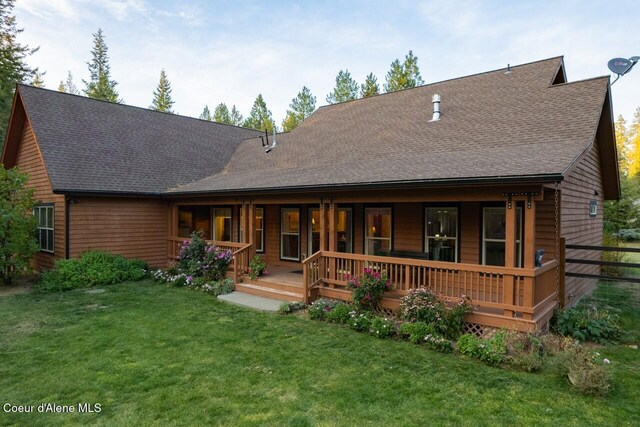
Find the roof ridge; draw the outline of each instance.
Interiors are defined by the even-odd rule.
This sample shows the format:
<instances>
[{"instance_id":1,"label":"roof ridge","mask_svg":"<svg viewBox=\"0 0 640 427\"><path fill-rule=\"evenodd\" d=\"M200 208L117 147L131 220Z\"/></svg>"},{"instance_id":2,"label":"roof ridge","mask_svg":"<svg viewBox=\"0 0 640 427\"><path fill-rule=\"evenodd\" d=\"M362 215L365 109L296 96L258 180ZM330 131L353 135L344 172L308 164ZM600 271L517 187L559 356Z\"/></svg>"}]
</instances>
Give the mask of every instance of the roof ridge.
<instances>
[{"instance_id":1,"label":"roof ridge","mask_svg":"<svg viewBox=\"0 0 640 427\"><path fill-rule=\"evenodd\" d=\"M17 87L25 87L31 89L35 89L58 94L71 96L91 101L101 102L113 105L137 109L149 112L163 114L176 117L189 119L217 125L223 125L245 130L258 131L251 128L224 123L202 119L195 117L175 113L163 112L129 104L114 102L101 99L93 98L79 94L75 94L66 92L62 92L57 90L34 86L18 82Z\"/></svg>"},{"instance_id":2,"label":"roof ridge","mask_svg":"<svg viewBox=\"0 0 640 427\"><path fill-rule=\"evenodd\" d=\"M582 83L595 80L605 79L610 80L610 76L608 75L600 75L602 76L591 77L569 82L553 84L549 85L550 89L552 87L560 87L564 86L578 83Z\"/></svg>"},{"instance_id":3,"label":"roof ridge","mask_svg":"<svg viewBox=\"0 0 640 427\"><path fill-rule=\"evenodd\" d=\"M449 82L466 78L479 76L496 72L507 69L507 67L504 67L495 69L471 74L428 83L422 85L409 88L406 88L391 92L382 93L371 96L344 101L339 103L322 105L316 111L320 109L349 103L368 99L377 98L382 96L395 94L412 90L418 89L443 83ZM564 54L552 57L515 65L508 65L509 69L532 65L538 63L555 60L559 58L563 60Z\"/></svg>"}]
</instances>

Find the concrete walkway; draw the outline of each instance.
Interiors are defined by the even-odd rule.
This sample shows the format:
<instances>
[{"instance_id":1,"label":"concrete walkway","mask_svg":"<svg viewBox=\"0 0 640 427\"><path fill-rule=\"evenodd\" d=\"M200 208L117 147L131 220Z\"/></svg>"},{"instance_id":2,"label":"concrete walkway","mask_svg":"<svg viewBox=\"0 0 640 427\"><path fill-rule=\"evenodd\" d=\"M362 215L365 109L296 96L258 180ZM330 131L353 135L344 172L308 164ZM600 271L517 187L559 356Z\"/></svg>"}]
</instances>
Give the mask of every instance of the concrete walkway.
<instances>
[{"instance_id":1,"label":"concrete walkway","mask_svg":"<svg viewBox=\"0 0 640 427\"><path fill-rule=\"evenodd\" d=\"M219 295L218 299L237 305L256 309L264 311L277 312L282 301L267 298L234 291L229 294L223 295Z\"/></svg>"}]
</instances>

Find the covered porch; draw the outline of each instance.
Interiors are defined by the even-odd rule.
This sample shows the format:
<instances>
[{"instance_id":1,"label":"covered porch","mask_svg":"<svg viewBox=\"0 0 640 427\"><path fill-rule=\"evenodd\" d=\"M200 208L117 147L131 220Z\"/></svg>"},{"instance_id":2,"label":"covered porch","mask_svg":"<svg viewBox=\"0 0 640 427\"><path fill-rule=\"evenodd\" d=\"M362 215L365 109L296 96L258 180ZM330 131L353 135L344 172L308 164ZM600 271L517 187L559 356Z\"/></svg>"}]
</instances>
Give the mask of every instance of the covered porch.
<instances>
[{"instance_id":1,"label":"covered porch","mask_svg":"<svg viewBox=\"0 0 640 427\"><path fill-rule=\"evenodd\" d=\"M238 290L285 300L311 301L321 296L350 300L350 292L346 287L345 275L358 275L365 267L385 272L395 288L386 294L382 306L394 310L408 290L423 287L431 288L445 300L467 295L475 308L467 321L481 325L529 330L544 327L557 303L557 296L562 284L562 263L556 253L559 194L550 187L534 186L521 188L489 188L383 192L354 194L344 193L327 196L292 195L286 198L253 197L249 200L230 200L200 199L175 201L170 210L169 258L175 259L180 245L192 231L201 230L212 244L231 248L234 252L233 274ZM268 274L252 281L247 274L250 259L257 253L268 263ZM545 251L541 266L536 266L535 253L539 248Z\"/></svg>"}]
</instances>

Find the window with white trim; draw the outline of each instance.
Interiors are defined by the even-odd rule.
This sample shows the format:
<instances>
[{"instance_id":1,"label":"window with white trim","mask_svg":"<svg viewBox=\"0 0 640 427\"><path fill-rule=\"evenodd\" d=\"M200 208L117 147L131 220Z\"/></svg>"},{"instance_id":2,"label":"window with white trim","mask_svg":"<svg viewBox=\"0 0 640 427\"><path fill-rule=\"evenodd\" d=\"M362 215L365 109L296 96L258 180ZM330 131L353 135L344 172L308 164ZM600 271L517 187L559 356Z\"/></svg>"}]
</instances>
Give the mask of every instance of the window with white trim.
<instances>
[{"instance_id":1,"label":"window with white trim","mask_svg":"<svg viewBox=\"0 0 640 427\"><path fill-rule=\"evenodd\" d=\"M281 208L281 259L299 261L300 259L300 208Z\"/></svg>"},{"instance_id":2,"label":"window with white trim","mask_svg":"<svg viewBox=\"0 0 640 427\"><path fill-rule=\"evenodd\" d=\"M378 255L389 256L391 251L392 225L392 208L365 208L365 254L370 255Z\"/></svg>"},{"instance_id":3,"label":"window with white trim","mask_svg":"<svg viewBox=\"0 0 640 427\"><path fill-rule=\"evenodd\" d=\"M506 236L506 209L503 207L485 207L483 210L482 261L483 265L505 266ZM521 267L522 253L522 208L518 207L516 213L516 249L515 260L516 267Z\"/></svg>"},{"instance_id":4,"label":"window with white trim","mask_svg":"<svg viewBox=\"0 0 640 427\"><path fill-rule=\"evenodd\" d=\"M264 253L264 208L260 207L255 207L255 214L254 223L255 233L254 240L255 249L257 253ZM239 241L242 242L244 233L244 209L240 209L240 218L239 237Z\"/></svg>"},{"instance_id":5,"label":"window with white trim","mask_svg":"<svg viewBox=\"0 0 640 427\"><path fill-rule=\"evenodd\" d=\"M213 230L212 234L215 241L223 241L227 242L232 240L232 208L213 208Z\"/></svg>"},{"instance_id":6,"label":"window with white trim","mask_svg":"<svg viewBox=\"0 0 640 427\"><path fill-rule=\"evenodd\" d=\"M35 207L33 212L36 219L38 232L38 239L40 251L54 253L54 205L40 205Z\"/></svg>"},{"instance_id":7,"label":"window with white trim","mask_svg":"<svg viewBox=\"0 0 640 427\"><path fill-rule=\"evenodd\" d=\"M455 207L427 207L425 210L425 250L429 260L454 262L458 262L458 209Z\"/></svg>"}]
</instances>

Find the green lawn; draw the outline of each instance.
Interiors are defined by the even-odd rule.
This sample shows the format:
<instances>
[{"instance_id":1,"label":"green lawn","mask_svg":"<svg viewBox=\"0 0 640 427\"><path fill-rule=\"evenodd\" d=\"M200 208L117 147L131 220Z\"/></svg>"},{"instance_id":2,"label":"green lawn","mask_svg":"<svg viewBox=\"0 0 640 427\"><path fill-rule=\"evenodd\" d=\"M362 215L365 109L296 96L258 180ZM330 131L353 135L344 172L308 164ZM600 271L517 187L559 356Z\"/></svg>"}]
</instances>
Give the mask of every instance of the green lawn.
<instances>
[{"instance_id":1,"label":"green lawn","mask_svg":"<svg viewBox=\"0 0 640 427\"><path fill-rule=\"evenodd\" d=\"M462 356L440 354L409 343L378 339L336 326L293 316L287 317L230 306L199 292L165 287L148 281L107 287L104 293L88 293L84 290L55 294L22 294L0 297L0 404L35 404L50 402L67 405L81 402L100 403L103 411L98 414L4 414L0 408L0 424L47 425L90 423L101 425L341 425L631 425L640 421L640 351L617 345L599 350L612 361L615 389L605 400L579 395L548 365L542 373L529 374L489 367Z\"/></svg>"}]
</instances>

